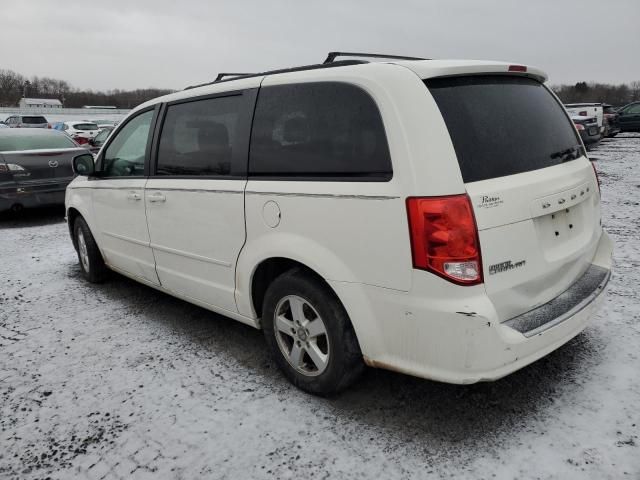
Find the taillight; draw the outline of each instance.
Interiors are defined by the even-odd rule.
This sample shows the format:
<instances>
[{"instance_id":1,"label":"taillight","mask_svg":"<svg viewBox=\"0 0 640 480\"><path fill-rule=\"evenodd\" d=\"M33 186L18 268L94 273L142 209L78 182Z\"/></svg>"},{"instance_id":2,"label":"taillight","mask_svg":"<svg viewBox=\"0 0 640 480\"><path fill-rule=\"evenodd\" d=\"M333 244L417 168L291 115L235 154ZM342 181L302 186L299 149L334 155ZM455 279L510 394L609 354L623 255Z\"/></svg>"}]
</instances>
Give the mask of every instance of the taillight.
<instances>
[{"instance_id":1,"label":"taillight","mask_svg":"<svg viewBox=\"0 0 640 480\"><path fill-rule=\"evenodd\" d=\"M599 177L597 171L593 162L591 162L591 166L592 166L597 183L599 192L600 195L601 193L600 182Z\"/></svg>"},{"instance_id":2,"label":"taillight","mask_svg":"<svg viewBox=\"0 0 640 480\"><path fill-rule=\"evenodd\" d=\"M575 124L576 129L579 131L585 130L585 127L581 124Z\"/></svg>"},{"instance_id":3,"label":"taillight","mask_svg":"<svg viewBox=\"0 0 640 480\"><path fill-rule=\"evenodd\" d=\"M72 138L80 145L83 145L88 143L88 139L84 137L76 136Z\"/></svg>"},{"instance_id":4,"label":"taillight","mask_svg":"<svg viewBox=\"0 0 640 480\"><path fill-rule=\"evenodd\" d=\"M406 200L414 268L430 271L452 282L463 285L473 285L482 283L482 271L480 250L477 227L468 194L437 197L411 197Z\"/></svg>"}]
</instances>

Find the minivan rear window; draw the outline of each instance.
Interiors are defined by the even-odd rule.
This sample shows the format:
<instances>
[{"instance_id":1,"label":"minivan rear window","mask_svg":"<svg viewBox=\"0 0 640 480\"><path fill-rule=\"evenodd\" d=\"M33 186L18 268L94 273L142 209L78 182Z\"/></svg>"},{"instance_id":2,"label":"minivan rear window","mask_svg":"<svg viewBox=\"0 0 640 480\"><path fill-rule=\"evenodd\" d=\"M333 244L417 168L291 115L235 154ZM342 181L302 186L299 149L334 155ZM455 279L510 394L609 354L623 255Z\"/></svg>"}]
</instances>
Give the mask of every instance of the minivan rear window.
<instances>
[{"instance_id":1,"label":"minivan rear window","mask_svg":"<svg viewBox=\"0 0 640 480\"><path fill-rule=\"evenodd\" d=\"M425 80L426 85L436 101L450 134L457 156L463 178L466 183L517 174L552 166L577 158L583 154L582 145L571 122L560 104L544 85L530 78L510 76L481 75L473 76L445 77Z\"/></svg>"},{"instance_id":2,"label":"minivan rear window","mask_svg":"<svg viewBox=\"0 0 640 480\"><path fill-rule=\"evenodd\" d=\"M25 124L43 124L47 123L47 120L42 116L23 116L22 119L22 123Z\"/></svg>"}]
</instances>

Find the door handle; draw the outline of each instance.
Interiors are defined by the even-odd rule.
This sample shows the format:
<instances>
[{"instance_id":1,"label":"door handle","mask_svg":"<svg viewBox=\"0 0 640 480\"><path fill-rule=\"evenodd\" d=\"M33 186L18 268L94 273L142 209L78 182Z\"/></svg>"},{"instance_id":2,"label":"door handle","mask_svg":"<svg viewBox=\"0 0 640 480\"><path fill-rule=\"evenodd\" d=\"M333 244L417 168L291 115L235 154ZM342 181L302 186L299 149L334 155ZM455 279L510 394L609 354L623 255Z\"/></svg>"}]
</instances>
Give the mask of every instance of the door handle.
<instances>
[{"instance_id":1,"label":"door handle","mask_svg":"<svg viewBox=\"0 0 640 480\"><path fill-rule=\"evenodd\" d=\"M141 198L142 198L140 194L135 192L129 192L127 195L127 199L137 201L141 200Z\"/></svg>"},{"instance_id":2,"label":"door handle","mask_svg":"<svg viewBox=\"0 0 640 480\"><path fill-rule=\"evenodd\" d=\"M147 198L150 202L154 203L165 202L166 200L166 196L159 192L148 196Z\"/></svg>"}]
</instances>

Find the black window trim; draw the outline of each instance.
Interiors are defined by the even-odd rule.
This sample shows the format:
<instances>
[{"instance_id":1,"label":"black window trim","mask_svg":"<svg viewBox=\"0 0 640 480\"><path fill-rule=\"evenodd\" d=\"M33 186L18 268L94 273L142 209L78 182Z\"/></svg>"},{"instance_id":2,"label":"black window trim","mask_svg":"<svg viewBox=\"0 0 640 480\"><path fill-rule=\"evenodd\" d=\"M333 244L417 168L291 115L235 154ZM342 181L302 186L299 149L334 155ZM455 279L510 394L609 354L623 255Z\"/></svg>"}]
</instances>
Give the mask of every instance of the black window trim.
<instances>
[{"instance_id":1,"label":"black window trim","mask_svg":"<svg viewBox=\"0 0 640 480\"><path fill-rule=\"evenodd\" d=\"M108 138L106 143L101 148L101 155L96 159L96 164L100 166L95 175L89 178L89 180L101 180L106 179L110 180L121 179L143 179L149 177L149 161L152 143L157 126L158 116L161 104L158 103L137 111L136 114L128 118L114 129ZM127 176L109 176L101 175L104 157L106 151L122 129L132 121L142 115L150 111L154 112L151 120L150 131L151 135L148 134L145 150L144 172L143 175Z\"/></svg>"},{"instance_id":2,"label":"black window trim","mask_svg":"<svg viewBox=\"0 0 640 480\"><path fill-rule=\"evenodd\" d=\"M304 85L326 83L339 83L351 86L360 90L367 96L368 96L377 110L382 124L389 153L389 157L391 172L377 173L367 172L342 175L330 173L326 174L301 175L293 173L289 175L281 173L270 173L258 174L250 172L251 144L256 109L259 95L256 96L253 113L249 143L249 153L247 167L247 179L254 181L284 181L319 182L356 182L379 183L389 183L393 178L394 174L393 161L393 157L389 143L386 123L378 104L371 94L361 86L355 83L341 80L330 79L332 80L319 80L308 82L291 82L279 83L260 87L260 92L265 88L275 86Z\"/></svg>"},{"instance_id":3,"label":"black window trim","mask_svg":"<svg viewBox=\"0 0 640 480\"><path fill-rule=\"evenodd\" d=\"M188 97L163 103L159 113L154 132L149 167L148 177L155 179L173 179L196 180L247 180L251 132L253 124L253 117L257 100L259 87L253 87L249 88L230 90L227 91ZM248 121L249 125L246 138L244 154L246 161L242 166L241 170L238 174L232 175L157 175L158 153L160 138L166 118L168 107L181 104L218 98L233 97L235 96L246 97L246 108L250 109L251 114Z\"/></svg>"}]
</instances>

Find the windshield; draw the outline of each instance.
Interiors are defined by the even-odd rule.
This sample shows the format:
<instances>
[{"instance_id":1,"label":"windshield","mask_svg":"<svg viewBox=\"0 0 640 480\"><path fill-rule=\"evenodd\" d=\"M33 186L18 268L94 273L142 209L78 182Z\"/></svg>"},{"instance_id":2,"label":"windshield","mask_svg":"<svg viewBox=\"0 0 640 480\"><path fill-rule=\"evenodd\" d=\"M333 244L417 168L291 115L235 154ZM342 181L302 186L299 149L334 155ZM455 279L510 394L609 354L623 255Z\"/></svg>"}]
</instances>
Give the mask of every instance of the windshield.
<instances>
[{"instance_id":1,"label":"windshield","mask_svg":"<svg viewBox=\"0 0 640 480\"><path fill-rule=\"evenodd\" d=\"M25 124L42 124L47 123L47 120L42 116L26 116L22 117L22 123Z\"/></svg>"},{"instance_id":2,"label":"windshield","mask_svg":"<svg viewBox=\"0 0 640 480\"><path fill-rule=\"evenodd\" d=\"M77 148L77 146L70 138L63 134L59 134L51 132L51 135L27 135L23 134L19 135L0 135L0 152L29 150L52 149Z\"/></svg>"},{"instance_id":3,"label":"windshield","mask_svg":"<svg viewBox=\"0 0 640 480\"><path fill-rule=\"evenodd\" d=\"M581 142L561 105L542 83L529 78L510 76L483 75L436 78L425 81L441 112L450 134L458 159L464 182L471 182L516 174L552 166L579 157L582 153Z\"/></svg>"}]
</instances>

